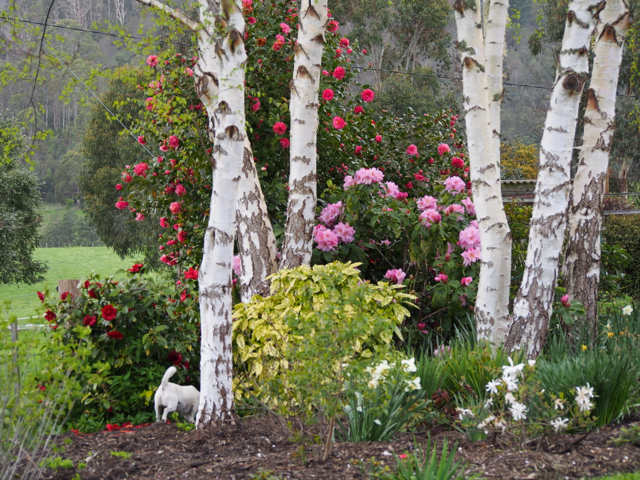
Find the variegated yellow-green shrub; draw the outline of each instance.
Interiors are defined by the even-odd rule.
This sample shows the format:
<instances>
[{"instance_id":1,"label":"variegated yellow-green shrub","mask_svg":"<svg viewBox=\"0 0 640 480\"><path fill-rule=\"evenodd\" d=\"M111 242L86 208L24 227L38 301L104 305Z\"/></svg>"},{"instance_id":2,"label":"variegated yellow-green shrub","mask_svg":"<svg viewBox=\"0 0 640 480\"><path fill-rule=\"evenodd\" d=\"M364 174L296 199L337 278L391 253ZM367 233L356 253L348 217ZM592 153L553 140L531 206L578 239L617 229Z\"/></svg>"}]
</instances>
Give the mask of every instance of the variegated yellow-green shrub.
<instances>
[{"instance_id":1,"label":"variegated yellow-green shrub","mask_svg":"<svg viewBox=\"0 0 640 480\"><path fill-rule=\"evenodd\" d=\"M377 285L361 281L357 264L336 262L326 265L306 266L281 271L271 277L271 296L267 298L255 296L250 303L235 305L233 332L234 364L236 368L234 387L237 400L255 399L273 408L278 407L285 414L297 413L301 410L318 409L331 416L342 404L341 394L344 387L343 366L348 363L350 375L355 375L354 365L362 364L362 371L375 358L389 358L392 354L394 333L400 337L401 333L398 327L409 314L407 306L415 297L401 291L402 286L380 281Z\"/></svg>"}]
</instances>

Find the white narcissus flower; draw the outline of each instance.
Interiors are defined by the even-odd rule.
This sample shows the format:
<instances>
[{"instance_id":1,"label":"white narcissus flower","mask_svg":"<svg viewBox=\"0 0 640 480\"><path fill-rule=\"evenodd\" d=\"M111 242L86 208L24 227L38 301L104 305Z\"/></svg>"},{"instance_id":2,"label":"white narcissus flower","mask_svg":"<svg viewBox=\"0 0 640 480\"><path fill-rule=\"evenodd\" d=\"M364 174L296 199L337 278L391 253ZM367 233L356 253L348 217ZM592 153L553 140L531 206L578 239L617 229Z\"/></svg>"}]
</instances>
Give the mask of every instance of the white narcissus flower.
<instances>
[{"instance_id":1,"label":"white narcissus flower","mask_svg":"<svg viewBox=\"0 0 640 480\"><path fill-rule=\"evenodd\" d=\"M526 412L528 411L527 407L523 404L516 402L515 402L509 407L514 420L518 421L519 420L526 420Z\"/></svg>"},{"instance_id":2,"label":"white narcissus flower","mask_svg":"<svg viewBox=\"0 0 640 480\"><path fill-rule=\"evenodd\" d=\"M412 358L408 360L402 360L401 363L405 371L412 373L417 371L417 368L415 364L415 358Z\"/></svg>"},{"instance_id":3,"label":"white narcissus flower","mask_svg":"<svg viewBox=\"0 0 640 480\"><path fill-rule=\"evenodd\" d=\"M413 390L420 390L421 388L421 381L420 377L416 377L412 380L406 380L408 385L405 389L405 393L406 392Z\"/></svg>"},{"instance_id":4,"label":"white narcissus flower","mask_svg":"<svg viewBox=\"0 0 640 480\"><path fill-rule=\"evenodd\" d=\"M536 363L536 360L528 360L528 363L530 367L534 367Z\"/></svg>"},{"instance_id":5,"label":"white narcissus flower","mask_svg":"<svg viewBox=\"0 0 640 480\"><path fill-rule=\"evenodd\" d=\"M493 405L493 398L490 397L485 403L483 407L488 409L488 408Z\"/></svg>"},{"instance_id":6,"label":"white narcissus flower","mask_svg":"<svg viewBox=\"0 0 640 480\"><path fill-rule=\"evenodd\" d=\"M477 428L479 429L483 429L493 421L497 418L493 415L490 415L483 420L483 421L478 424Z\"/></svg>"},{"instance_id":7,"label":"white narcissus flower","mask_svg":"<svg viewBox=\"0 0 640 480\"><path fill-rule=\"evenodd\" d=\"M623 315L630 316L633 311L633 309L631 305L625 306L622 310Z\"/></svg>"},{"instance_id":8,"label":"white narcissus flower","mask_svg":"<svg viewBox=\"0 0 640 480\"><path fill-rule=\"evenodd\" d=\"M491 380L486 386L486 391L492 394L497 394L498 392L497 387L501 384L501 380Z\"/></svg>"},{"instance_id":9,"label":"white narcissus flower","mask_svg":"<svg viewBox=\"0 0 640 480\"><path fill-rule=\"evenodd\" d=\"M564 408L564 403L560 398L556 398L554 402L554 409L558 410Z\"/></svg>"},{"instance_id":10,"label":"white narcissus flower","mask_svg":"<svg viewBox=\"0 0 640 480\"><path fill-rule=\"evenodd\" d=\"M507 404L511 404L516 403L516 400L512 393L508 392L509 393L505 394L505 401Z\"/></svg>"},{"instance_id":11,"label":"white narcissus flower","mask_svg":"<svg viewBox=\"0 0 640 480\"><path fill-rule=\"evenodd\" d=\"M517 390L518 386L517 378L515 377L506 376L502 378L508 391L513 391Z\"/></svg>"},{"instance_id":12,"label":"white narcissus flower","mask_svg":"<svg viewBox=\"0 0 640 480\"><path fill-rule=\"evenodd\" d=\"M511 357L508 357L509 365L502 366L504 376L513 377L517 377L518 373L520 373L524 367L524 363L519 364L515 366Z\"/></svg>"},{"instance_id":13,"label":"white narcissus flower","mask_svg":"<svg viewBox=\"0 0 640 480\"><path fill-rule=\"evenodd\" d=\"M568 423L568 418L558 418L550 422L551 426L554 428L555 432L558 432L566 428Z\"/></svg>"}]
</instances>

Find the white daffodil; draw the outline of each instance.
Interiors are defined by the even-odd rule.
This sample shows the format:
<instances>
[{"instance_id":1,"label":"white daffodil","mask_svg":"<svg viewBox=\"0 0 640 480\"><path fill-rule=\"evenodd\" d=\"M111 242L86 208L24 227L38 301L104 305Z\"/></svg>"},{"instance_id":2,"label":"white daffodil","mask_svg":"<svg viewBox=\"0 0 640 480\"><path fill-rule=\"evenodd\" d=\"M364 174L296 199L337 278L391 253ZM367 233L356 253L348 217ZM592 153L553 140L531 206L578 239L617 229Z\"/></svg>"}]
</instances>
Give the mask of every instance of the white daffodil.
<instances>
[{"instance_id":1,"label":"white daffodil","mask_svg":"<svg viewBox=\"0 0 640 480\"><path fill-rule=\"evenodd\" d=\"M412 358L408 360L402 360L401 363L405 371L412 373L417 371L417 368L415 364L415 358Z\"/></svg>"},{"instance_id":2,"label":"white daffodil","mask_svg":"<svg viewBox=\"0 0 640 480\"><path fill-rule=\"evenodd\" d=\"M486 386L486 391L492 394L497 394L498 392L497 387L501 384L501 380L491 380Z\"/></svg>"},{"instance_id":3,"label":"white daffodil","mask_svg":"<svg viewBox=\"0 0 640 480\"><path fill-rule=\"evenodd\" d=\"M566 428L569 420L568 418L558 418L550 422L551 426L554 428L555 432L558 432Z\"/></svg>"},{"instance_id":4,"label":"white daffodil","mask_svg":"<svg viewBox=\"0 0 640 480\"><path fill-rule=\"evenodd\" d=\"M512 393L508 392L509 393L505 394L505 401L507 404L511 404L516 403L516 400Z\"/></svg>"},{"instance_id":5,"label":"white daffodil","mask_svg":"<svg viewBox=\"0 0 640 480\"><path fill-rule=\"evenodd\" d=\"M523 404L516 402L515 402L509 407L514 420L518 421L519 420L526 420L526 412L528 411L527 407Z\"/></svg>"},{"instance_id":6,"label":"white daffodil","mask_svg":"<svg viewBox=\"0 0 640 480\"><path fill-rule=\"evenodd\" d=\"M473 418L474 416L473 412L471 410L463 408L457 408L457 410L459 413L459 419L463 421L463 417L466 416Z\"/></svg>"},{"instance_id":7,"label":"white daffodil","mask_svg":"<svg viewBox=\"0 0 640 480\"><path fill-rule=\"evenodd\" d=\"M406 392L413 390L420 390L421 388L421 381L420 377L416 377L412 380L406 380L408 385L405 389L405 393Z\"/></svg>"},{"instance_id":8,"label":"white daffodil","mask_svg":"<svg viewBox=\"0 0 640 480\"><path fill-rule=\"evenodd\" d=\"M564 403L560 398L556 398L554 402L554 409L559 410L564 408Z\"/></svg>"},{"instance_id":9,"label":"white daffodil","mask_svg":"<svg viewBox=\"0 0 640 480\"><path fill-rule=\"evenodd\" d=\"M524 363L519 364L515 366L511 357L508 357L509 365L502 366L503 371L503 375L506 376L515 378L521 372L524 367Z\"/></svg>"},{"instance_id":10,"label":"white daffodil","mask_svg":"<svg viewBox=\"0 0 640 480\"><path fill-rule=\"evenodd\" d=\"M625 306L622 310L623 315L628 316L630 316L633 311L633 309L631 305Z\"/></svg>"}]
</instances>

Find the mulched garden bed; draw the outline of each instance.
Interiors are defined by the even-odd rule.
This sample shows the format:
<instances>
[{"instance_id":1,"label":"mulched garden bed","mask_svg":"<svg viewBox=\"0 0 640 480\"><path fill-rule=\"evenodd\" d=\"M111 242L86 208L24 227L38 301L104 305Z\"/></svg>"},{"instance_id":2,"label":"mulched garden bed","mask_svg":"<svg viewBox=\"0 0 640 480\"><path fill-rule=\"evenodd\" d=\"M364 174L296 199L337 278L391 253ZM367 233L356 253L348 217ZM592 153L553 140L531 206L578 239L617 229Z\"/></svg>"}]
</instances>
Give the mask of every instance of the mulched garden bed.
<instances>
[{"instance_id":1,"label":"mulched garden bed","mask_svg":"<svg viewBox=\"0 0 640 480\"><path fill-rule=\"evenodd\" d=\"M584 435L560 435L527 445L523 451L501 445L495 447L486 442L468 442L456 431L443 431L441 427L413 434L398 434L392 442L370 443L335 443L328 462L320 462L323 445L313 441L313 435L299 435L291 432L274 418L267 417L238 419L237 424L184 432L173 424L157 424L135 429L105 432L88 435L69 433L58 439L58 445L63 445L64 439L71 438L72 442L64 447L64 451L56 454L77 464L82 461L88 465L82 470L45 471L44 479L70 479L78 472L82 480L101 479L249 479L259 472L269 471L273 475L288 479L366 479L362 467L373 457L387 465L395 465L395 458L390 452L400 453L414 449L414 436L419 445L425 443L429 433L440 445L445 437L451 446L457 443L457 455L470 464L467 473L479 473L486 479L573 479L640 470L640 448L630 444L615 447L610 440L620 434L620 426L612 426ZM110 452L132 452L129 460L113 456Z\"/></svg>"}]
</instances>

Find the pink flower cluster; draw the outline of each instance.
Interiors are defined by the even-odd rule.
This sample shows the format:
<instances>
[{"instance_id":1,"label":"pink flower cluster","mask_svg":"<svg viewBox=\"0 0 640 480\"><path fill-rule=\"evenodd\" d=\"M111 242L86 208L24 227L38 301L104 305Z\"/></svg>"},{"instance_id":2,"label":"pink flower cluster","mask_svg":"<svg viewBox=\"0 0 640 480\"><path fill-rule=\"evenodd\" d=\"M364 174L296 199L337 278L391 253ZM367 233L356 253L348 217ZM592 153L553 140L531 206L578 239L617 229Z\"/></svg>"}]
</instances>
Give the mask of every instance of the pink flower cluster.
<instances>
[{"instance_id":1,"label":"pink flower cluster","mask_svg":"<svg viewBox=\"0 0 640 480\"><path fill-rule=\"evenodd\" d=\"M402 269L390 269L385 273L384 278L386 278L396 283L397 284L402 284L402 283L406 277L405 271L404 273Z\"/></svg>"},{"instance_id":2,"label":"pink flower cluster","mask_svg":"<svg viewBox=\"0 0 640 480\"><path fill-rule=\"evenodd\" d=\"M459 177L455 176L452 176L447 178L444 182L446 191L451 192L460 193L465 191L466 187L466 183Z\"/></svg>"},{"instance_id":3,"label":"pink flower cluster","mask_svg":"<svg viewBox=\"0 0 640 480\"><path fill-rule=\"evenodd\" d=\"M322 225L317 225L314 229L313 236L314 234L314 239L318 245L318 249L327 252L331 251L336 248L339 242L344 243L351 243L354 239L355 229L348 224L340 222L332 230Z\"/></svg>"},{"instance_id":4,"label":"pink flower cluster","mask_svg":"<svg viewBox=\"0 0 640 480\"><path fill-rule=\"evenodd\" d=\"M387 183L382 185L386 193L383 197L392 197L398 200L402 200L408 198L408 193L404 192L400 192L399 187L393 182L385 182Z\"/></svg>"},{"instance_id":5,"label":"pink flower cluster","mask_svg":"<svg viewBox=\"0 0 640 480\"><path fill-rule=\"evenodd\" d=\"M341 201L334 204L329 204L324 208L318 219L326 225L331 225L340 215L342 211L342 206L343 206Z\"/></svg>"},{"instance_id":6,"label":"pink flower cluster","mask_svg":"<svg viewBox=\"0 0 640 480\"><path fill-rule=\"evenodd\" d=\"M468 214L475 217L476 213L474 204L470 198L466 198L461 201L464 205Z\"/></svg>"},{"instance_id":7,"label":"pink flower cluster","mask_svg":"<svg viewBox=\"0 0 640 480\"><path fill-rule=\"evenodd\" d=\"M240 255L235 255L232 260L232 269L236 276L240 277L242 272L241 265Z\"/></svg>"},{"instance_id":8,"label":"pink flower cluster","mask_svg":"<svg viewBox=\"0 0 640 480\"><path fill-rule=\"evenodd\" d=\"M464 266L468 266L480 259L481 255L480 233L477 225L477 221L473 221L470 226L460 232L459 237L459 245L465 250L462 254Z\"/></svg>"},{"instance_id":9,"label":"pink flower cluster","mask_svg":"<svg viewBox=\"0 0 640 480\"><path fill-rule=\"evenodd\" d=\"M364 184L370 185L374 183L378 183L382 181L385 175L379 169L375 168L362 168L356 172L354 177L350 176L346 176L344 180L344 188L345 190L353 185Z\"/></svg>"}]
</instances>

